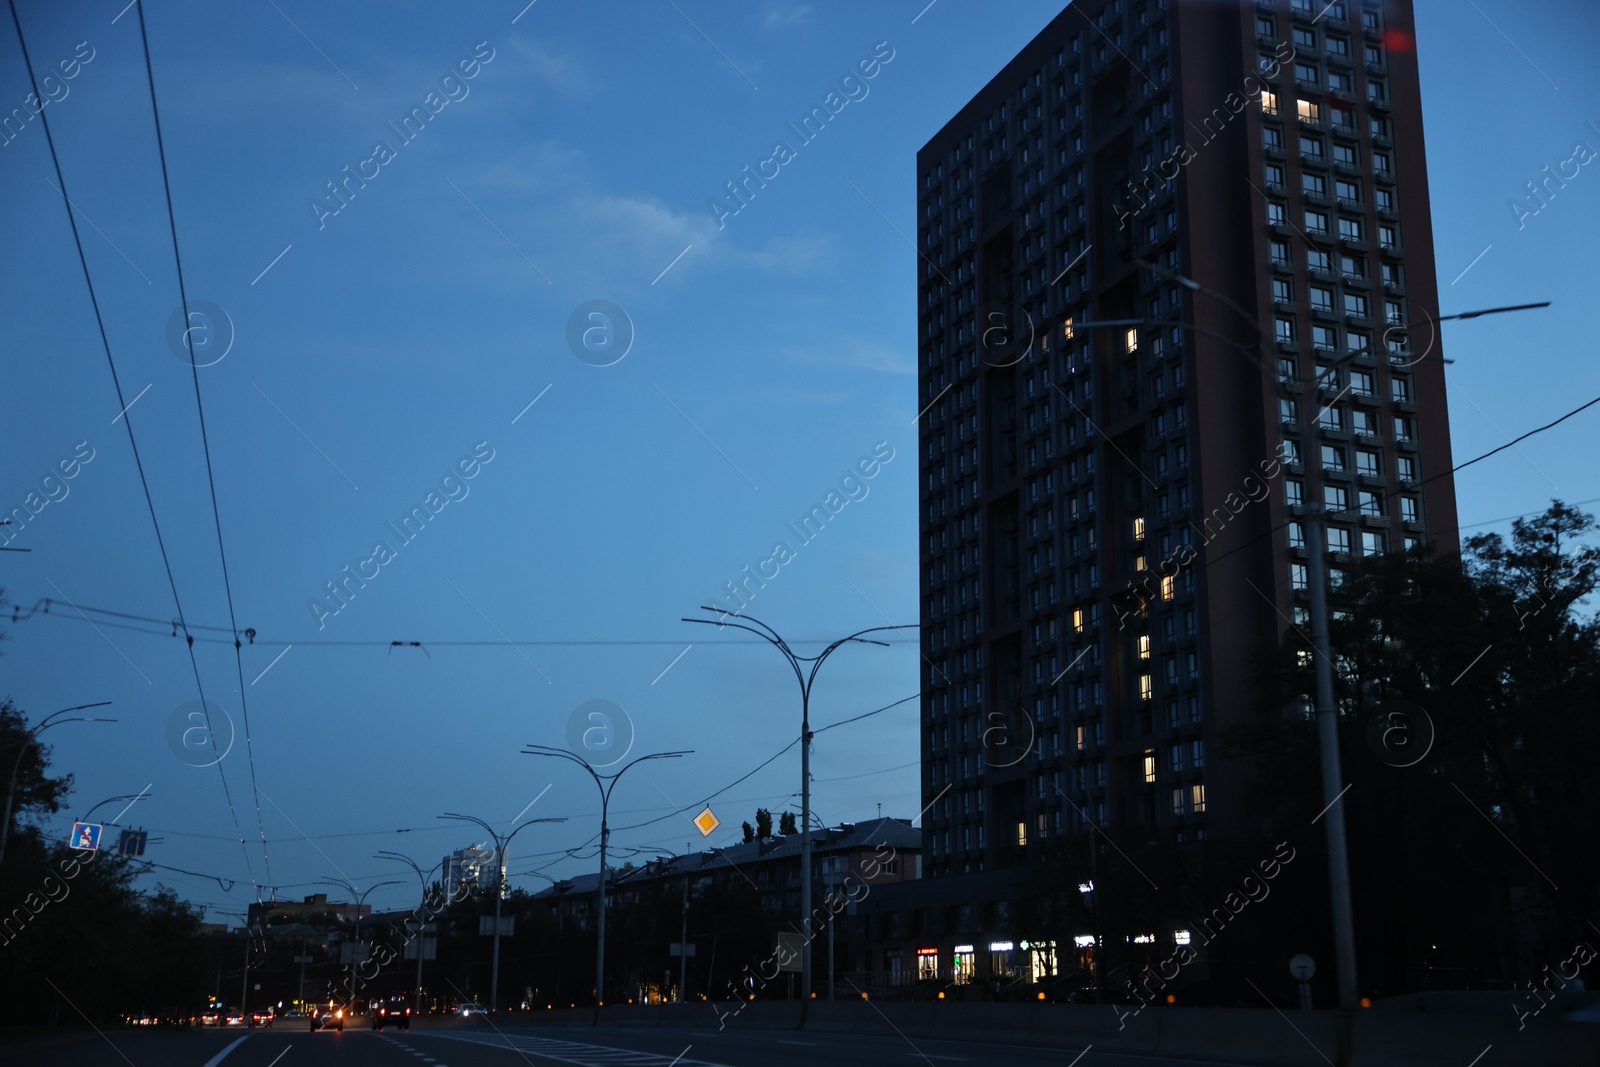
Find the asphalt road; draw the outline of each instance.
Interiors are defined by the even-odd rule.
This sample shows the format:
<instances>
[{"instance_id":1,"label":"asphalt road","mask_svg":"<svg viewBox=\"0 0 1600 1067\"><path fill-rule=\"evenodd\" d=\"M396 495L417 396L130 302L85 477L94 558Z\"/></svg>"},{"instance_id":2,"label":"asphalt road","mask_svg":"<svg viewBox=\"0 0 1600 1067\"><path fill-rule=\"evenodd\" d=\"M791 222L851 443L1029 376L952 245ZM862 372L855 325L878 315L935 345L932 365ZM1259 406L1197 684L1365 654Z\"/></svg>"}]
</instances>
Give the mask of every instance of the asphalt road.
<instances>
[{"instance_id":1,"label":"asphalt road","mask_svg":"<svg viewBox=\"0 0 1600 1067\"><path fill-rule=\"evenodd\" d=\"M932 1067L961 1064L1038 1067L1195 1067L1200 1062L984 1043L779 1031L717 1031L678 1029L516 1027L373 1032L362 1023L346 1031L311 1033L300 1029L214 1030L191 1032L89 1031L0 1043L0 1067L45 1064L60 1067L284 1067L526 1067L810 1067L891 1067L897 1065Z\"/></svg>"}]
</instances>

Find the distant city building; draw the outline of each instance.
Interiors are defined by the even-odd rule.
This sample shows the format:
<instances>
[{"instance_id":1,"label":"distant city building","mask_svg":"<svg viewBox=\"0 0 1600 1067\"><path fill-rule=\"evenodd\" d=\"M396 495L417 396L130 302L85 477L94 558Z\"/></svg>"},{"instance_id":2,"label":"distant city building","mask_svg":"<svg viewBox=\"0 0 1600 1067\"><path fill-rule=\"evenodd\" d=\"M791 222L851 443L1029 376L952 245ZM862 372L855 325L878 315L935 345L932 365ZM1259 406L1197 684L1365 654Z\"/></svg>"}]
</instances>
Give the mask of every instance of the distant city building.
<instances>
[{"instance_id":1,"label":"distant city building","mask_svg":"<svg viewBox=\"0 0 1600 1067\"><path fill-rule=\"evenodd\" d=\"M497 859L497 850L482 848L475 845L452 852L444 858L441 879L447 900L454 900L463 885L479 888L491 888L497 884L500 874Z\"/></svg>"}]
</instances>

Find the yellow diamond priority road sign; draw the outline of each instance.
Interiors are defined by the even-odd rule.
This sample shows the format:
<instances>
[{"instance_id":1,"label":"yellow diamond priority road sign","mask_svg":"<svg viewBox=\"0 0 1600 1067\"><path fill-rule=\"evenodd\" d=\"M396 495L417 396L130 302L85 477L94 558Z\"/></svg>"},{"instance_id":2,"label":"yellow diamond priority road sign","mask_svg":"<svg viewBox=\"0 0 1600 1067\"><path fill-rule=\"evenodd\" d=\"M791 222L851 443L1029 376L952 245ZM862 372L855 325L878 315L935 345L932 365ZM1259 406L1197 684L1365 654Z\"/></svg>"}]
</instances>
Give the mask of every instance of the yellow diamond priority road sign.
<instances>
[{"instance_id":1,"label":"yellow diamond priority road sign","mask_svg":"<svg viewBox=\"0 0 1600 1067\"><path fill-rule=\"evenodd\" d=\"M693 819L693 823L703 836L709 836L720 824L720 820L716 817L708 806L698 815Z\"/></svg>"}]
</instances>

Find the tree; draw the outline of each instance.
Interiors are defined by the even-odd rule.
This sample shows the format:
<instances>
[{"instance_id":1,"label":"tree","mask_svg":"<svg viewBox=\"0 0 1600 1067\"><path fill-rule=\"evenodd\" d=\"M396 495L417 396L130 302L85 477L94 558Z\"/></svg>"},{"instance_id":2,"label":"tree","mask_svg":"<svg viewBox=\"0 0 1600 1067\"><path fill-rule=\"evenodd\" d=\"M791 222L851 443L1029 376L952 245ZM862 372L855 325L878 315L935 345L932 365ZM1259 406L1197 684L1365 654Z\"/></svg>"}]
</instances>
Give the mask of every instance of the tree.
<instances>
[{"instance_id":1,"label":"tree","mask_svg":"<svg viewBox=\"0 0 1600 1067\"><path fill-rule=\"evenodd\" d=\"M1592 754L1600 744L1600 626L1588 605L1600 582L1600 551L1584 542L1595 530L1593 518L1555 501L1544 514L1514 523L1509 540L1493 533L1468 539L1462 555L1394 554L1365 561L1330 596L1351 869L1364 985L1388 992L1437 984L1534 977L1543 963L1563 960L1600 917L1600 854L1574 846L1600 800L1600 782L1592 772ZM1321 809L1315 725L1284 707L1307 707L1314 654L1302 634L1292 628L1260 672L1265 696L1257 721L1227 738L1231 748L1258 761L1257 807L1285 832ZM1325 914L1325 899L1304 904Z\"/></svg>"},{"instance_id":2,"label":"tree","mask_svg":"<svg viewBox=\"0 0 1600 1067\"><path fill-rule=\"evenodd\" d=\"M790 836L798 833L796 819L796 814L787 811L780 814L778 834L785 836Z\"/></svg>"},{"instance_id":3,"label":"tree","mask_svg":"<svg viewBox=\"0 0 1600 1067\"><path fill-rule=\"evenodd\" d=\"M747 821L742 823L742 839L743 843L751 843L756 839L754 827Z\"/></svg>"},{"instance_id":4,"label":"tree","mask_svg":"<svg viewBox=\"0 0 1600 1067\"><path fill-rule=\"evenodd\" d=\"M771 812L763 807L756 811L756 826L755 835L758 840L765 840L773 836L773 826Z\"/></svg>"},{"instance_id":5,"label":"tree","mask_svg":"<svg viewBox=\"0 0 1600 1067\"><path fill-rule=\"evenodd\" d=\"M30 733L31 727L26 716L9 697L0 703L0 791L8 787L13 769L17 769L16 784L12 815L14 836L26 816L43 816L58 812L72 785L72 776L50 777L47 772L51 750ZM0 806L5 803L0 795Z\"/></svg>"}]
</instances>

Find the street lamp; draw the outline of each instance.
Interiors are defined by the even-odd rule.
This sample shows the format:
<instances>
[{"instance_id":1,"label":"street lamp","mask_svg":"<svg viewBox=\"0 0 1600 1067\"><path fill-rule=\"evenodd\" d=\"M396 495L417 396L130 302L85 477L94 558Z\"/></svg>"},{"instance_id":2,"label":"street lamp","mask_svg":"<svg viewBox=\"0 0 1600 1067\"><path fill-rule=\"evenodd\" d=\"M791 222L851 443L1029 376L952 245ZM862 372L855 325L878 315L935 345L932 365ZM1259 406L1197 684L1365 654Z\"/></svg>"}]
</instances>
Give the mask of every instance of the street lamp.
<instances>
[{"instance_id":1,"label":"street lamp","mask_svg":"<svg viewBox=\"0 0 1600 1067\"><path fill-rule=\"evenodd\" d=\"M51 727L70 722L115 722L117 719L96 717L75 717L56 720L56 716L90 708L110 705L110 700L66 708L52 713L29 730L18 746L18 752L10 777L3 819L0 823L0 865L3 865L6 847L9 840L14 800L22 759L29 746L36 742L38 734Z\"/></svg>"},{"instance_id":2,"label":"street lamp","mask_svg":"<svg viewBox=\"0 0 1600 1067\"><path fill-rule=\"evenodd\" d=\"M358 962L355 958L362 943L360 936L361 909L367 896L376 889L384 886L404 884L398 880L391 880L377 883L358 893L353 883L347 880L330 878L325 875L321 883L337 886L346 890L356 899L355 916L355 944L357 948L352 951L351 980L347 986L352 1003L355 998L355 967Z\"/></svg>"},{"instance_id":3,"label":"street lamp","mask_svg":"<svg viewBox=\"0 0 1600 1067\"><path fill-rule=\"evenodd\" d=\"M1311 415L1311 401L1342 364L1363 353L1351 350L1312 376L1310 393L1302 404L1292 393L1287 378L1275 382L1279 396L1297 403L1303 451L1301 455L1308 497L1303 504L1306 521L1307 577L1314 654L1315 700L1323 793L1339 1002L1342 1011L1354 1010L1359 996L1344 807L1338 803L1343 793L1327 601L1326 564L1326 515L1321 480L1319 421ZM1266 338L1256 317L1227 295L1152 262L1137 259L1137 264L1194 292L1204 293L1235 311L1256 333L1251 345L1191 323L1144 319L1083 323L1079 326L1144 325L1176 326L1206 335L1233 349L1266 373L1266 365L1258 352ZM1484 315L1549 306L1548 302L1478 310L1446 316L1440 320L1477 318Z\"/></svg>"},{"instance_id":4,"label":"street lamp","mask_svg":"<svg viewBox=\"0 0 1600 1067\"><path fill-rule=\"evenodd\" d=\"M247 914L227 912L218 913L240 918L244 924L243 928L245 949L241 986L241 997L239 1009L242 1020L248 1025L248 1019L246 1015L248 992L248 970L251 952L250 929L250 920ZM225 1014L223 1020L224 1026L227 1021Z\"/></svg>"},{"instance_id":5,"label":"street lamp","mask_svg":"<svg viewBox=\"0 0 1600 1067\"><path fill-rule=\"evenodd\" d=\"M118 795L102 800L89 809L85 814L75 821L80 822L87 822L96 810L107 804L119 801L134 801L148 797L152 795L148 790L139 794Z\"/></svg>"},{"instance_id":6,"label":"street lamp","mask_svg":"<svg viewBox=\"0 0 1600 1067\"><path fill-rule=\"evenodd\" d=\"M703 605L700 609L719 615L718 619L685 618L680 621L724 627L729 626L750 632L772 644L788 661L800 686L802 702L801 747L801 889L802 935L801 958L802 966L800 1027L805 1026L812 987L811 917L812 886L810 828L810 746L813 735L809 725L809 702L812 686L823 662L837 649L848 643L873 644L888 648L888 642L865 638L869 633L915 629L915 625L896 625L868 628L832 642L817 656L801 656L794 652L781 636L767 624L746 614L735 616L743 622L726 621L732 616L725 610Z\"/></svg>"},{"instance_id":7,"label":"street lamp","mask_svg":"<svg viewBox=\"0 0 1600 1067\"><path fill-rule=\"evenodd\" d=\"M390 850L380 850L375 857L401 861L409 865L417 875L422 896L422 906L426 909L427 895L427 878L444 863L443 858L425 873L416 862L406 855ZM424 948L426 943L427 920L420 922L416 937L417 973L413 999L416 1003L416 1010L421 1013L422 968Z\"/></svg>"},{"instance_id":8,"label":"street lamp","mask_svg":"<svg viewBox=\"0 0 1600 1067\"><path fill-rule=\"evenodd\" d=\"M498 1011L498 977L501 929L501 907L506 888L506 850L517 833L529 826L540 823L565 822L565 817L555 817L532 819L517 826L508 834L502 836L486 822L473 816L451 813L445 813L438 818L472 822L484 829L496 843L497 882L495 896L495 927L493 937L490 1011Z\"/></svg>"},{"instance_id":9,"label":"street lamp","mask_svg":"<svg viewBox=\"0 0 1600 1067\"><path fill-rule=\"evenodd\" d=\"M600 865L597 905L596 996L593 1024L598 1025L604 994L604 967L605 947L607 850L609 838L608 812L609 798L619 779L633 766L648 760L678 758L693 752L689 750L653 753L633 759L612 775L601 774L585 759L567 750L531 744L524 749L524 754L562 758L581 766L593 779L600 793L602 812L599 853Z\"/></svg>"}]
</instances>

